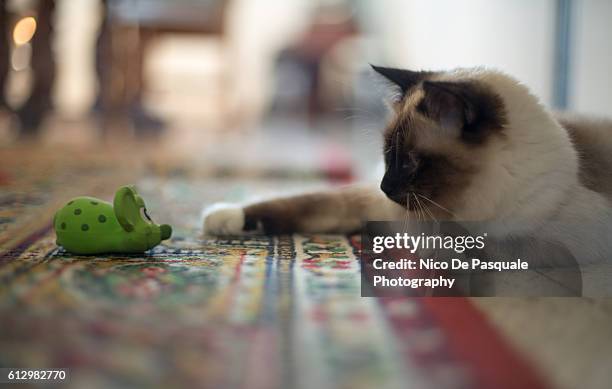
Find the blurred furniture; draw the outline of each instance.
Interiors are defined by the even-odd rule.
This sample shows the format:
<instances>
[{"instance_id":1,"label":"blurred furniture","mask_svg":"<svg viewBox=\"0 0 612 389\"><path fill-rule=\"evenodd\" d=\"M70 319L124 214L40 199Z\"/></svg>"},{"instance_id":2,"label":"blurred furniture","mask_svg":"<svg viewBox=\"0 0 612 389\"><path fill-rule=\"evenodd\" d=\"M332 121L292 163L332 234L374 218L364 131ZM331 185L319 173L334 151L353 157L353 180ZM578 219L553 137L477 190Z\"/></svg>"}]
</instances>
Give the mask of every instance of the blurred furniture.
<instances>
[{"instance_id":1,"label":"blurred furniture","mask_svg":"<svg viewBox=\"0 0 612 389\"><path fill-rule=\"evenodd\" d=\"M291 63L302 71L307 79L307 86L306 97L309 120L313 120L318 116L330 110L323 96L323 84L322 70L326 58L340 43L357 36L359 32L358 26L353 13L353 9L350 4L340 3L329 6L321 6L316 9L311 22L307 29L300 39L284 51L279 58L279 62Z\"/></svg>"},{"instance_id":2,"label":"blurred furniture","mask_svg":"<svg viewBox=\"0 0 612 389\"><path fill-rule=\"evenodd\" d=\"M226 30L226 14L230 0L181 0L177 1L157 0L105 0L106 13L98 43L97 58L98 73L100 81L100 100L98 105L103 111L118 113L127 110L141 109L142 94L146 87L143 76L143 65L147 46L155 39L166 34L196 34L210 36L220 40L223 46L227 47ZM229 90L230 76L225 65L217 76L220 92ZM229 117L229 108L227 94L222 94L218 100L218 111L225 117ZM132 112L137 118L140 112ZM222 51L229 56L229 50Z\"/></svg>"}]
</instances>

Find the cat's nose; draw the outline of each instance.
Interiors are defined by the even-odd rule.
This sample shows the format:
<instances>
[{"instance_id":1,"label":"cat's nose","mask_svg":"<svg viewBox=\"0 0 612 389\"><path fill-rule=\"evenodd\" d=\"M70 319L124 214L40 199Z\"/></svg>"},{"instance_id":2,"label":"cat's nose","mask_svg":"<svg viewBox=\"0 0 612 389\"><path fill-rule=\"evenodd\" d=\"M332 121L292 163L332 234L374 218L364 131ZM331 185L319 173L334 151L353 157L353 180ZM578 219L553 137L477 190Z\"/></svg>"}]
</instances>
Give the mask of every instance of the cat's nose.
<instances>
[{"instance_id":1,"label":"cat's nose","mask_svg":"<svg viewBox=\"0 0 612 389\"><path fill-rule=\"evenodd\" d=\"M403 187L401 180L397 177L392 174L387 173L383 178L380 185L381 189L389 199L405 207L407 203L407 195Z\"/></svg>"},{"instance_id":2,"label":"cat's nose","mask_svg":"<svg viewBox=\"0 0 612 389\"><path fill-rule=\"evenodd\" d=\"M386 181L382 181L380 185L380 189L386 194L388 195L390 191L389 185L384 182Z\"/></svg>"},{"instance_id":3,"label":"cat's nose","mask_svg":"<svg viewBox=\"0 0 612 389\"><path fill-rule=\"evenodd\" d=\"M387 196L391 196L394 192L396 185L386 174L380 184L380 188Z\"/></svg>"}]
</instances>

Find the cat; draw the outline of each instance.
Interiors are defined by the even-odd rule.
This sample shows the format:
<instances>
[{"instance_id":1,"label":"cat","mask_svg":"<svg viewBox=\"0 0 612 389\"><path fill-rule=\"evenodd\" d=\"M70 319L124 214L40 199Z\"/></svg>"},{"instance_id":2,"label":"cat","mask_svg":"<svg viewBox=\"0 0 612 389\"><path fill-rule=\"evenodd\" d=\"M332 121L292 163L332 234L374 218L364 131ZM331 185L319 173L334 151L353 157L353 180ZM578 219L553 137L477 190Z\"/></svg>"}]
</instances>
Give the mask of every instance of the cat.
<instances>
[{"instance_id":1,"label":"cat","mask_svg":"<svg viewBox=\"0 0 612 389\"><path fill-rule=\"evenodd\" d=\"M504 72L483 68L457 69L445 72L419 71L372 66L397 92L390 103L392 117L384 132L384 152L385 172L379 187L367 184L270 200L246 205L216 204L205 211L204 232L210 234L240 234L250 231L278 234L295 232L316 233L348 233L358 231L365 220L403 220L408 217L420 220L495 221L489 233L495 236L539 234L544 239L565 244L575 254L580 253L587 262L605 259L612 250L612 207L612 122L560 115L556 116L545 108L526 86Z\"/></svg>"}]
</instances>

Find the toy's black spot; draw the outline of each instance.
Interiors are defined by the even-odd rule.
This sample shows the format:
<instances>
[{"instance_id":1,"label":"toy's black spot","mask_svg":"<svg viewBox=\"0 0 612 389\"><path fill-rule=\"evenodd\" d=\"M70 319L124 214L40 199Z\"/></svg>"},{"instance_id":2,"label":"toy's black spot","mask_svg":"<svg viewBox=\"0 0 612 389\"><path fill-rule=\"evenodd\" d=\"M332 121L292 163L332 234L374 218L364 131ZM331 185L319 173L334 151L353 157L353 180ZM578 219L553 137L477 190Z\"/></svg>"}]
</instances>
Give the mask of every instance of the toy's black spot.
<instances>
[{"instance_id":1,"label":"toy's black spot","mask_svg":"<svg viewBox=\"0 0 612 389\"><path fill-rule=\"evenodd\" d=\"M101 223L105 223L107 219L104 215L99 215L98 220Z\"/></svg>"},{"instance_id":2,"label":"toy's black spot","mask_svg":"<svg viewBox=\"0 0 612 389\"><path fill-rule=\"evenodd\" d=\"M60 226L61 229L64 230L66 229L66 223L64 222L62 222Z\"/></svg>"},{"instance_id":3,"label":"toy's black spot","mask_svg":"<svg viewBox=\"0 0 612 389\"><path fill-rule=\"evenodd\" d=\"M74 201L70 201L66 204L69 205L70 205L74 203Z\"/></svg>"},{"instance_id":4,"label":"toy's black spot","mask_svg":"<svg viewBox=\"0 0 612 389\"><path fill-rule=\"evenodd\" d=\"M80 215L82 212L82 210L77 208L77 209L74 210L74 214L76 215Z\"/></svg>"},{"instance_id":5,"label":"toy's black spot","mask_svg":"<svg viewBox=\"0 0 612 389\"><path fill-rule=\"evenodd\" d=\"M81 229L83 231L87 231L89 230L89 226L86 224L82 224Z\"/></svg>"},{"instance_id":6,"label":"toy's black spot","mask_svg":"<svg viewBox=\"0 0 612 389\"><path fill-rule=\"evenodd\" d=\"M95 201L94 201L89 202L93 205L98 205L99 203Z\"/></svg>"}]
</instances>

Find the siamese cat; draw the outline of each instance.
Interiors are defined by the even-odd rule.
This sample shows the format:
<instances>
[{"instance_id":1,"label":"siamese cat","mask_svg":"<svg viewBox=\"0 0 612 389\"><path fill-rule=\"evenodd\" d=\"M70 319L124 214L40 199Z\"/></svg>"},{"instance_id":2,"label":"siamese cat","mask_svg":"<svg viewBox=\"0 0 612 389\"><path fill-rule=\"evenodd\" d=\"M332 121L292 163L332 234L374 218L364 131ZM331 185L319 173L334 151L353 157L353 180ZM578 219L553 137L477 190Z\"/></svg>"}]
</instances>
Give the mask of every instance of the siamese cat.
<instances>
[{"instance_id":1,"label":"siamese cat","mask_svg":"<svg viewBox=\"0 0 612 389\"><path fill-rule=\"evenodd\" d=\"M379 185L357 185L326 191L281 198L250 204L216 204L205 210L204 233L220 235L258 231L268 234L303 233L348 233L358 231L365 220L413 220L493 221L491 235L502 237L535 234L548 241L562 243L588 262L607 259L612 251L612 207L612 122L552 115L524 85L500 71L482 68L460 69L446 72L414 71L374 66L374 70L390 83L397 93L390 103L392 116L384 132L384 151L385 173Z\"/></svg>"}]
</instances>

